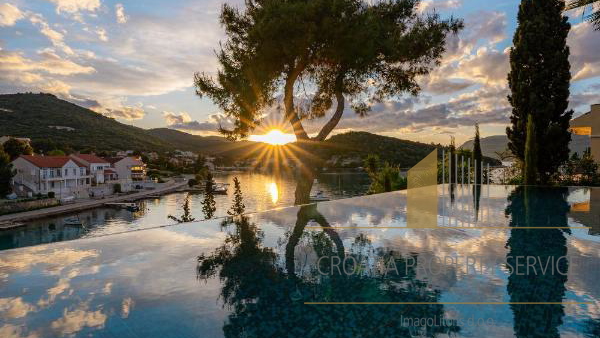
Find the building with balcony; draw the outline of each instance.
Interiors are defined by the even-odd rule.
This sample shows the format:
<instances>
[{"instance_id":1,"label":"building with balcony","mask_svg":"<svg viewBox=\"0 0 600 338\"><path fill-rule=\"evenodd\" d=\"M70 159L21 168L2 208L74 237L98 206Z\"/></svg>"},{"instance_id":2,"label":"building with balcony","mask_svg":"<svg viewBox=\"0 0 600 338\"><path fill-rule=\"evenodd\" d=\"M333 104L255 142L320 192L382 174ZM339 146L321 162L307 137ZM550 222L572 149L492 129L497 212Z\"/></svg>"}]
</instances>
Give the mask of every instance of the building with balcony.
<instances>
[{"instance_id":1,"label":"building with balcony","mask_svg":"<svg viewBox=\"0 0 600 338\"><path fill-rule=\"evenodd\" d=\"M125 180L140 181L145 179L146 175L146 166L144 162L139 158L135 157L118 157L114 158L103 158L108 162L109 162L116 173L118 180Z\"/></svg>"},{"instance_id":2,"label":"building with balcony","mask_svg":"<svg viewBox=\"0 0 600 338\"><path fill-rule=\"evenodd\" d=\"M87 195L87 189L90 187L92 176L87 166L77 159L67 156L48 156L22 155L12 162L16 174L13 178L14 191L21 196L30 196L38 194L47 194L53 191L57 198L62 198L70 196L81 197Z\"/></svg>"},{"instance_id":3,"label":"building with balcony","mask_svg":"<svg viewBox=\"0 0 600 338\"><path fill-rule=\"evenodd\" d=\"M97 184L101 184L105 182L107 177L109 181L116 173L111 168L111 164L104 159L92 154L74 154L69 156L86 165L92 176L92 183Z\"/></svg>"}]
</instances>

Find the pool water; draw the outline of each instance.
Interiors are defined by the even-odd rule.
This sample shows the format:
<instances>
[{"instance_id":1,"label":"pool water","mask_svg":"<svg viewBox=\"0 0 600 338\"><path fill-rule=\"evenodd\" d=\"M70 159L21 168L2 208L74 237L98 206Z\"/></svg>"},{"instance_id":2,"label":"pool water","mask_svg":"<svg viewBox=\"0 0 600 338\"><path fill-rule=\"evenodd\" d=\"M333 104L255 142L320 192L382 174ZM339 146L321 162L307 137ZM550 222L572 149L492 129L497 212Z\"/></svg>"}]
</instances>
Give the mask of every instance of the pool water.
<instances>
[{"instance_id":1,"label":"pool water","mask_svg":"<svg viewBox=\"0 0 600 338\"><path fill-rule=\"evenodd\" d=\"M570 188L439 186L438 229L413 229L406 226L406 192L396 192L273 210L232 219L223 218L9 250L0 252L0 337L597 337L600 329L600 241L599 232L600 188Z\"/></svg>"}]
</instances>

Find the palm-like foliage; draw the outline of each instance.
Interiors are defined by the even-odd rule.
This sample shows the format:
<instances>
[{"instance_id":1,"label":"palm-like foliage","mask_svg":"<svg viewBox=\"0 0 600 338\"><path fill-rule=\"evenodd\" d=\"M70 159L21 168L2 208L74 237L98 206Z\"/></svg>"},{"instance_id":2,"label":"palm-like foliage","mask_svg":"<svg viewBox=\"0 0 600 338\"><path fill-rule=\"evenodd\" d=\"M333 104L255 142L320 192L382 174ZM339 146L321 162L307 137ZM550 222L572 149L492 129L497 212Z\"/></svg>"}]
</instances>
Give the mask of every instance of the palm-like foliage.
<instances>
[{"instance_id":1,"label":"palm-like foliage","mask_svg":"<svg viewBox=\"0 0 600 338\"><path fill-rule=\"evenodd\" d=\"M596 30L600 30L600 0L573 0L566 5L566 10L583 9L583 16L588 18L588 19L594 26ZM586 10L591 9L592 13L586 15Z\"/></svg>"}]
</instances>

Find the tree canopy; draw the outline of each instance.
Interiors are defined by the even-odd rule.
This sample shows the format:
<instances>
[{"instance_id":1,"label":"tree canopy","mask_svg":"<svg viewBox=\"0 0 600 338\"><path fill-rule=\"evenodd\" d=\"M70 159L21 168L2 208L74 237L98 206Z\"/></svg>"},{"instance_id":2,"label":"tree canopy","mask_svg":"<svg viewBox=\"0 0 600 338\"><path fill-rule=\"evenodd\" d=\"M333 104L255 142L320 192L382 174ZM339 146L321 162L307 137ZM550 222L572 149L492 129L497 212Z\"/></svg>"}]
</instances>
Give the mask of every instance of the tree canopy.
<instances>
[{"instance_id":1,"label":"tree canopy","mask_svg":"<svg viewBox=\"0 0 600 338\"><path fill-rule=\"evenodd\" d=\"M347 99L356 114L365 115L372 103L404 93L417 94L420 90L416 77L426 75L439 61L444 50L446 37L462 28L462 21L452 18L443 20L436 14L419 15L417 10L418 0L400 0L382 1L371 4L358 0L248 0L243 10L224 4L221 14L221 21L227 37L217 52L220 69L215 78L205 73L196 73L195 78L197 94L212 99L234 123L232 128L221 127L221 131L231 139L244 138L259 124L267 108L283 104L284 121L290 124L299 141L311 140L301 120L324 117L331 109L335 100L336 106L329 120L312 140L323 141L341 120ZM304 92L305 99L296 98L300 89Z\"/></svg>"},{"instance_id":2,"label":"tree canopy","mask_svg":"<svg viewBox=\"0 0 600 338\"><path fill-rule=\"evenodd\" d=\"M11 138L5 142L2 146L4 150L9 156L11 161L15 160L17 158L21 155L30 155L33 153L33 149L28 142L22 141L16 138Z\"/></svg>"}]
</instances>

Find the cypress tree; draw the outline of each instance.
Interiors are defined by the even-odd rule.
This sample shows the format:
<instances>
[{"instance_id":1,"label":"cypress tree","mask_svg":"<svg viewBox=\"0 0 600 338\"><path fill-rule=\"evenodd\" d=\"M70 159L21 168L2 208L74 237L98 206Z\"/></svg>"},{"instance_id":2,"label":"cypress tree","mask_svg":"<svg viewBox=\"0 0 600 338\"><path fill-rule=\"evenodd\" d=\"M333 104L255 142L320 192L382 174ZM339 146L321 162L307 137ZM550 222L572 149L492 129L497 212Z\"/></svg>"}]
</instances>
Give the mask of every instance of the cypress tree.
<instances>
[{"instance_id":1,"label":"cypress tree","mask_svg":"<svg viewBox=\"0 0 600 338\"><path fill-rule=\"evenodd\" d=\"M482 159L483 161L483 158L480 141L480 136L479 127L478 123L476 123L475 128L475 136L473 146L473 161L478 164L477 165L477 170L475 174L477 178L478 181L481 180L481 173L483 164ZM484 182L479 182L482 183Z\"/></svg>"},{"instance_id":2,"label":"cypress tree","mask_svg":"<svg viewBox=\"0 0 600 338\"><path fill-rule=\"evenodd\" d=\"M536 183L537 170L536 166L537 162L537 148L536 132L535 123L533 119L532 115L529 115L527 125L525 155L524 168L523 172L524 184L529 185Z\"/></svg>"},{"instance_id":3,"label":"cypress tree","mask_svg":"<svg viewBox=\"0 0 600 338\"><path fill-rule=\"evenodd\" d=\"M507 135L509 139L509 148L519 160L525 161L525 151L527 120L529 113L535 121L537 161L536 166L541 180L545 182L569 156L569 144L571 136L568 130L573 111L567 111L570 79L569 49L565 42L570 28L567 17L562 14L565 7L564 1L556 0L521 0L518 16L518 26L513 39L513 46L510 52L510 62L511 70L507 77L511 92L508 99L512 107L511 124L507 129Z\"/></svg>"},{"instance_id":4,"label":"cypress tree","mask_svg":"<svg viewBox=\"0 0 600 338\"><path fill-rule=\"evenodd\" d=\"M457 174L455 169L456 167L455 162L456 164L455 157L456 151L455 140L454 136L451 136L451 141L449 149L450 157L449 155L450 177L450 182L448 183L452 183L456 182L456 180Z\"/></svg>"}]
</instances>

